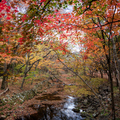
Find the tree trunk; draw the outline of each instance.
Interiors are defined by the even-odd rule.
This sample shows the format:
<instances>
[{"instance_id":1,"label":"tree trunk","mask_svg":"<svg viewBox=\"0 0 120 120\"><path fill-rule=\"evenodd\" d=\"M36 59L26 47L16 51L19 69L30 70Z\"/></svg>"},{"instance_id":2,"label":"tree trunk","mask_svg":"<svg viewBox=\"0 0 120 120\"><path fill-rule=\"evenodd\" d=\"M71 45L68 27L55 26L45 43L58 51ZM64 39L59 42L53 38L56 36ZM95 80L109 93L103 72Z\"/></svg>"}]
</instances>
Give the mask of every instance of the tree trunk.
<instances>
[{"instance_id":1,"label":"tree trunk","mask_svg":"<svg viewBox=\"0 0 120 120\"><path fill-rule=\"evenodd\" d=\"M14 64L16 63L12 63L12 72L13 76L12 77L13 81L12 82L12 86L14 83L14 76L15 72L14 74L15 70L14 72L15 65Z\"/></svg>"},{"instance_id":2,"label":"tree trunk","mask_svg":"<svg viewBox=\"0 0 120 120\"><path fill-rule=\"evenodd\" d=\"M111 99L112 105L112 114L113 120L115 120L115 110L114 97L113 86L113 82L112 77L110 71L109 73L109 77L111 89L111 97L112 101Z\"/></svg>"},{"instance_id":3,"label":"tree trunk","mask_svg":"<svg viewBox=\"0 0 120 120\"><path fill-rule=\"evenodd\" d=\"M24 71L24 75L22 83L20 88L22 89L24 84L25 80L26 77L28 72L29 72L28 68L29 64L29 59L30 57L28 53L27 58L28 56L28 60L26 60L26 66Z\"/></svg>"},{"instance_id":4,"label":"tree trunk","mask_svg":"<svg viewBox=\"0 0 120 120\"><path fill-rule=\"evenodd\" d=\"M116 87L119 87L119 84L116 72L115 73L116 83Z\"/></svg>"},{"instance_id":5,"label":"tree trunk","mask_svg":"<svg viewBox=\"0 0 120 120\"><path fill-rule=\"evenodd\" d=\"M27 75L27 73L25 73L24 76L20 89L22 89L25 81L25 79Z\"/></svg>"},{"instance_id":6,"label":"tree trunk","mask_svg":"<svg viewBox=\"0 0 120 120\"><path fill-rule=\"evenodd\" d=\"M111 73L111 66L110 57L111 59L110 54L110 48L109 51L109 58L106 54L107 58L108 70L110 84L111 92L111 96L112 110L112 119L115 120L116 119L115 114L115 109L114 96L113 85L113 81Z\"/></svg>"},{"instance_id":7,"label":"tree trunk","mask_svg":"<svg viewBox=\"0 0 120 120\"><path fill-rule=\"evenodd\" d=\"M118 66L119 62L118 64L118 59L117 55L115 42L113 38L112 40L113 48L113 58L115 71L116 82L119 88L119 93L120 91L120 77L119 64Z\"/></svg>"},{"instance_id":8,"label":"tree trunk","mask_svg":"<svg viewBox=\"0 0 120 120\"><path fill-rule=\"evenodd\" d=\"M85 68L87 67L83 66L83 74L86 75L86 69Z\"/></svg>"},{"instance_id":9,"label":"tree trunk","mask_svg":"<svg viewBox=\"0 0 120 120\"><path fill-rule=\"evenodd\" d=\"M27 77L28 69L28 63L29 61L26 62L26 67L25 68L23 80L20 88L22 89L25 81L26 75Z\"/></svg>"},{"instance_id":10,"label":"tree trunk","mask_svg":"<svg viewBox=\"0 0 120 120\"><path fill-rule=\"evenodd\" d=\"M101 69L100 70L101 78L103 78L103 73Z\"/></svg>"},{"instance_id":11,"label":"tree trunk","mask_svg":"<svg viewBox=\"0 0 120 120\"><path fill-rule=\"evenodd\" d=\"M1 84L1 89L6 89L8 86L8 82L6 81L8 77L7 76L3 76L2 85Z\"/></svg>"},{"instance_id":12,"label":"tree trunk","mask_svg":"<svg viewBox=\"0 0 120 120\"><path fill-rule=\"evenodd\" d=\"M118 65L117 63L118 67L119 75L119 84L118 82L119 86L119 93L120 91L120 60L117 60Z\"/></svg>"},{"instance_id":13,"label":"tree trunk","mask_svg":"<svg viewBox=\"0 0 120 120\"><path fill-rule=\"evenodd\" d=\"M93 77L93 71L90 69L89 68L90 73L90 77Z\"/></svg>"}]
</instances>

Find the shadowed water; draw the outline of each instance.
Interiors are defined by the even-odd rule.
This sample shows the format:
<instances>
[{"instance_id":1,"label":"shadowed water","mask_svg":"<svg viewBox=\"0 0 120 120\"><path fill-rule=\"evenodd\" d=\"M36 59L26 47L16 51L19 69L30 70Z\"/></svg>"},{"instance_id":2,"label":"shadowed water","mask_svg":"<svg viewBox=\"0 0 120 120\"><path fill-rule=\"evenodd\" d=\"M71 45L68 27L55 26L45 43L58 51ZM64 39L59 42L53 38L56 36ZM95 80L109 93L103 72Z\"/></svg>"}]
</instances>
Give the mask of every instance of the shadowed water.
<instances>
[{"instance_id":1,"label":"shadowed water","mask_svg":"<svg viewBox=\"0 0 120 120\"><path fill-rule=\"evenodd\" d=\"M52 100L50 101L55 100L60 100L62 99L58 96L51 94L44 94L40 97L36 98L38 100Z\"/></svg>"},{"instance_id":2,"label":"shadowed water","mask_svg":"<svg viewBox=\"0 0 120 120\"><path fill-rule=\"evenodd\" d=\"M38 112L30 115L23 116L19 118L14 119L17 120L82 120L84 119L80 116L80 112L77 112L77 113L72 110L74 107L75 109L74 99L76 98L69 96L68 97L66 101L63 105L63 107L57 107L59 108L54 107L54 105L47 104L43 104L42 106L36 104L28 106L31 107L33 108L31 109L34 109ZM53 95L49 94L45 94L41 97L38 97L37 100L52 100L50 101L55 100L60 100L62 99L58 96Z\"/></svg>"}]
</instances>

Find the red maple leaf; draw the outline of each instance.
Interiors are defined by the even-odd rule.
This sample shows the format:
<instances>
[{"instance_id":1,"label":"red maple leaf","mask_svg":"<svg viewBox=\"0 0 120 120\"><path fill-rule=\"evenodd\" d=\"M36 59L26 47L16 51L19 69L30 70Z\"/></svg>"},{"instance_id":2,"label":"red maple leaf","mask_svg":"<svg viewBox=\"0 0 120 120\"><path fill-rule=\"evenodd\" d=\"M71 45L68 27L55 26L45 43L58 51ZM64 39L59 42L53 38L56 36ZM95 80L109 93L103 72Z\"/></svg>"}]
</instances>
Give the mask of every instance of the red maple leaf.
<instances>
[{"instance_id":1,"label":"red maple leaf","mask_svg":"<svg viewBox=\"0 0 120 120\"><path fill-rule=\"evenodd\" d=\"M27 15L25 13L25 16L24 14L22 18L21 18L23 22L27 19Z\"/></svg>"},{"instance_id":2,"label":"red maple leaf","mask_svg":"<svg viewBox=\"0 0 120 120\"><path fill-rule=\"evenodd\" d=\"M45 2L47 0L42 0L39 2Z\"/></svg>"},{"instance_id":3,"label":"red maple leaf","mask_svg":"<svg viewBox=\"0 0 120 120\"><path fill-rule=\"evenodd\" d=\"M6 19L9 20L12 18L8 16Z\"/></svg>"}]
</instances>

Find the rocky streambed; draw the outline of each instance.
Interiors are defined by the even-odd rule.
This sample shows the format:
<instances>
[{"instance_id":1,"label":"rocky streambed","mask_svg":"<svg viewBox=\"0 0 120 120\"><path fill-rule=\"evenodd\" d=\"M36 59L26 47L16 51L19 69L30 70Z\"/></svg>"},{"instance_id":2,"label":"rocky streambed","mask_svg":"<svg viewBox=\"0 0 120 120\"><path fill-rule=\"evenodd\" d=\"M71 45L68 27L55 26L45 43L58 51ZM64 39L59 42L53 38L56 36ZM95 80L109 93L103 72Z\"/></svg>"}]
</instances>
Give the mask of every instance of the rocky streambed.
<instances>
[{"instance_id":1,"label":"rocky streambed","mask_svg":"<svg viewBox=\"0 0 120 120\"><path fill-rule=\"evenodd\" d=\"M37 112L34 114L23 116L20 117L15 119L16 120L82 120L86 119L80 116L82 115L79 113L74 112L73 109L75 108L75 104L74 100L75 98L71 96L68 96L64 103L61 103L61 105L57 107L53 106L55 105L49 104L44 104L43 106L34 104L28 107L32 107L31 108L36 110ZM57 101L58 98L58 100L61 98L57 97L57 100L56 98L56 96L51 95L51 99L56 99ZM48 95L49 97L49 94Z\"/></svg>"},{"instance_id":2,"label":"rocky streambed","mask_svg":"<svg viewBox=\"0 0 120 120\"><path fill-rule=\"evenodd\" d=\"M84 95L81 97L75 99L75 106L76 106L73 110L73 111L78 112L81 110L82 110L81 115L83 117L84 117L89 120L110 120L111 118L110 119L110 114L108 110L108 106L110 106L111 102L110 95L110 91L109 87L105 85L101 85L98 89L98 95L99 95L103 105L104 105L104 108L102 108L98 98L97 99L95 95L90 95L84 96ZM105 111L104 109L105 107Z\"/></svg>"},{"instance_id":3,"label":"rocky streambed","mask_svg":"<svg viewBox=\"0 0 120 120\"><path fill-rule=\"evenodd\" d=\"M28 91L14 95L11 97L10 97L7 95L5 99L1 100L5 102L5 103L10 102L12 102L14 105L17 101L21 101L21 103L24 103L25 100L29 100L32 99L32 100L28 102L31 103L27 106L26 106L28 113L23 114L25 110L24 104L18 109L14 111L10 111L9 113L9 117L10 116L16 115L13 118L16 120L71 120L84 120L82 119L89 120L109 120L110 116L109 113L104 113L100 105L99 101L94 95L90 95L79 97L67 96L63 97L63 95L59 95L62 93L64 87L63 83L50 83L49 80L45 80L38 84L32 89ZM106 108L109 106L111 100L110 97L110 90L108 86L103 86L103 85L98 88L98 93L101 97L104 105ZM5 120L9 119L8 114L1 116L0 120L1 119ZM22 116L21 113L18 117L16 114L20 112L20 109L22 109ZM36 112L32 113L28 111L30 110L28 108L32 109ZM50 90L53 90L54 86L56 86L55 90L53 91ZM44 89L42 89L43 87L44 85ZM57 89L61 88L60 89L60 90ZM56 105L57 103L57 107Z\"/></svg>"},{"instance_id":4,"label":"rocky streambed","mask_svg":"<svg viewBox=\"0 0 120 120\"><path fill-rule=\"evenodd\" d=\"M36 113L34 114L23 116L15 119L18 120L53 120L110 120L110 114L108 113L104 113L104 112L101 107L98 99L93 95L89 95L80 97L66 96L66 97L65 101L60 103L60 105L56 106L55 107L54 101L57 101L62 100L62 99L57 92L56 94L44 94L40 97L35 98L38 100L44 100L47 102L41 105L39 104L33 104L28 107L32 107L31 108L36 110ZM101 95L102 100L106 108L107 107L110 103L109 93L110 91L108 86L100 86L98 90L99 90L99 95Z\"/></svg>"}]
</instances>

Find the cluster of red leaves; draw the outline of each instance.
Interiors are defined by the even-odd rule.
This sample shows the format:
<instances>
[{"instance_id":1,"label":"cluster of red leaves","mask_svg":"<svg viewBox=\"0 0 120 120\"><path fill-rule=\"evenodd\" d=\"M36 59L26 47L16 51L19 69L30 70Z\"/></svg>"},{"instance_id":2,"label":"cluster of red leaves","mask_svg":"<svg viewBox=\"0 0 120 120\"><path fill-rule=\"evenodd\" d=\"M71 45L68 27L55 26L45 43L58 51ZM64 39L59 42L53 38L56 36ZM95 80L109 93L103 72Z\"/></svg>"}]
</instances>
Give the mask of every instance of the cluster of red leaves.
<instances>
[{"instance_id":1,"label":"cluster of red leaves","mask_svg":"<svg viewBox=\"0 0 120 120\"><path fill-rule=\"evenodd\" d=\"M6 4L6 0L2 0L0 3L0 18L1 18L6 14L2 11L6 10L4 11L9 12L9 8L7 8L8 6Z\"/></svg>"},{"instance_id":2,"label":"cluster of red leaves","mask_svg":"<svg viewBox=\"0 0 120 120\"><path fill-rule=\"evenodd\" d=\"M69 50L67 50L67 47L68 43L66 43L68 42L64 43L60 41L60 43L56 48L56 45L54 45L54 42L50 42L51 48L55 50L55 51L57 50L64 51L61 53L65 55L68 51L69 53Z\"/></svg>"},{"instance_id":3,"label":"cluster of red leaves","mask_svg":"<svg viewBox=\"0 0 120 120\"><path fill-rule=\"evenodd\" d=\"M88 58L88 56L86 55L84 55L83 60L89 59Z\"/></svg>"},{"instance_id":4,"label":"cluster of red leaves","mask_svg":"<svg viewBox=\"0 0 120 120\"><path fill-rule=\"evenodd\" d=\"M10 9L12 8L8 5L7 4L6 0L2 0L0 3L0 18L4 18L2 17L6 16L6 19L9 20L11 19L11 15L10 14L18 12L18 10L16 9Z\"/></svg>"},{"instance_id":5,"label":"cluster of red leaves","mask_svg":"<svg viewBox=\"0 0 120 120\"><path fill-rule=\"evenodd\" d=\"M22 41L25 39L23 37L18 39L20 40L18 41L20 44L21 46L24 42Z\"/></svg>"},{"instance_id":6,"label":"cluster of red leaves","mask_svg":"<svg viewBox=\"0 0 120 120\"><path fill-rule=\"evenodd\" d=\"M35 20L34 23L35 21L36 25L40 25L39 26L43 23L39 20Z\"/></svg>"},{"instance_id":7,"label":"cluster of red leaves","mask_svg":"<svg viewBox=\"0 0 120 120\"><path fill-rule=\"evenodd\" d=\"M42 0L39 2L45 2L47 0Z\"/></svg>"},{"instance_id":8,"label":"cluster of red leaves","mask_svg":"<svg viewBox=\"0 0 120 120\"><path fill-rule=\"evenodd\" d=\"M23 15L21 19L22 19L22 21L23 23L26 19L27 21L28 16L26 14L24 15Z\"/></svg>"}]
</instances>

